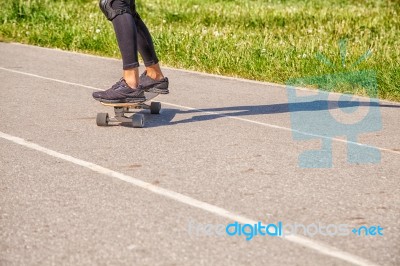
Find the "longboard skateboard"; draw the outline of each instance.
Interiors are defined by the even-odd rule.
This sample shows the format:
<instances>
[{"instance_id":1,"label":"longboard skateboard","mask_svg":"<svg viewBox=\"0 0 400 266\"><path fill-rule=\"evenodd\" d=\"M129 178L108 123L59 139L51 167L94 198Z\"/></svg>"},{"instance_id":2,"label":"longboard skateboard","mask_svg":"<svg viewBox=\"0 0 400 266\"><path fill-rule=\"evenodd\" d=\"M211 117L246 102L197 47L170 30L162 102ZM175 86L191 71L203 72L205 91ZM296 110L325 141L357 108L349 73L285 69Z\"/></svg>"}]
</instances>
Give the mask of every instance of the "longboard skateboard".
<instances>
[{"instance_id":1,"label":"longboard skateboard","mask_svg":"<svg viewBox=\"0 0 400 266\"><path fill-rule=\"evenodd\" d=\"M108 113L98 113L96 119L96 124L99 126L108 126L110 122L113 123L131 123L133 127L138 128L143 128L145 123L144 115L136 112L132 110L146 109L150 110L151 114L159 114L161 110L161 102L152 102L149 104L145 103L158 96L158 93L145 92L145 101L134 103L111 103L99 102L105 106L110 106L114 108L115 115L111 118ZM132 114L131 116L127 116L124 114Z\"/></svg>"}]
</instances>

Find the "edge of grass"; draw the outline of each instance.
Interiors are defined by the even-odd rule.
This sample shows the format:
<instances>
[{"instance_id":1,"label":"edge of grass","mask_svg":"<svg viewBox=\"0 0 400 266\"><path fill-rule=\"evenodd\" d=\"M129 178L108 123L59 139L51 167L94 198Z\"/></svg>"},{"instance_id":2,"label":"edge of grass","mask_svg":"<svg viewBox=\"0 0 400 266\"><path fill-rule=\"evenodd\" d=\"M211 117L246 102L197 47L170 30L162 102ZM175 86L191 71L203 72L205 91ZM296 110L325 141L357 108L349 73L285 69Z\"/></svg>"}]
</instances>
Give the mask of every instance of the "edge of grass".
<instances>
[{"instance_id":1,"label":"edge of grass","mask_svg":"<svg viewBox=\"0 0 400 266\"><path fill-rule=\"evenodd\" d=\"M393 1L381 0L373 1L367 0L363 1L329 0L323 3L315 0L297 1L292 0L280 1L276 0L264 1L259 0L247 1L232 0L228 1L208 0L165 0L143 1L137 0L137 8L151 30L160 60L165 66L237 78L261 81L285 85L290 79L339 73L352 70L347 65L356 62L367 50L372 50L374 54L367 60L361 61L355 70L375 70L378 76L379 98L391 101L400 101L400 50L395 48L400 46L400 24L395 15L400 13L400 7ZM10 41L115 58L120 58L119 52L112 27L99 10L97 1L89 0L63 0L59 1L39 0L6 0L0 4L0 41ZM365 91L350 86L349 88L336 88L335 91L349 92L366 97ZM338 43L341 39L347 39L346 64L343 64L341 50ZM318 55L323 55L331 64L326 64ZM305 87L316 87L309 84Z\"/></svg>"}]
</instances>

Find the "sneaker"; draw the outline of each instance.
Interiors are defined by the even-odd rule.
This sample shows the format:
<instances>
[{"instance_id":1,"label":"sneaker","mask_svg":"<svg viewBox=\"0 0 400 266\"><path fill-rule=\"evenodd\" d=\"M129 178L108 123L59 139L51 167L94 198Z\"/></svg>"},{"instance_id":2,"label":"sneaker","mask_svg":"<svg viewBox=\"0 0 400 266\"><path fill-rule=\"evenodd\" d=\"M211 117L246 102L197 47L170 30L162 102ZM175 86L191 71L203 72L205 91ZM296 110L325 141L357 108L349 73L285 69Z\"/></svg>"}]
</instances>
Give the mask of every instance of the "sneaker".
<instances>
[{"instance_id":1,"label":"sneaker","mask_svg":"<svg viewBox=\"0 0 400 266\"><path fill-rule=\"evenodd\" d=\"M100 101L101 98L104 93L104 91L95 91L97 92L93 92L92 95L94 99ZM118 88L122 82L123 80L124 82L124 78L122 78L113 85L112 86L109 90L114 90Z\"/></svg>"},{"instance_id":2,"label":"sneaker","mask_svg":"<svg viewBox=\"0 0 400 266\"><path fill-rule=\"evenodd\" d=\"M169 83L168 78L164 78L160 80L155 80L148 76L147 75L147 71L144 71L144 72L140 77L139 81L140 85L144 88L146 92L149 92L163 94L167 94L169 93L168 86L169 88Z\"/></svg>"},{"instance_id":3,"label":"sneaker","mask_svg":"<svg viewBox=\"0 0 400 266\"><path fill-rule=\"evenodd\" d=\"M143 87L139 85L136 89L131 89L124 79L122 79L114 85L109 89L105 91L99 91L92 94L93 98L101 102L110 103L119 103L142 102L146 100Z\"/></svg>"}]
</instances>

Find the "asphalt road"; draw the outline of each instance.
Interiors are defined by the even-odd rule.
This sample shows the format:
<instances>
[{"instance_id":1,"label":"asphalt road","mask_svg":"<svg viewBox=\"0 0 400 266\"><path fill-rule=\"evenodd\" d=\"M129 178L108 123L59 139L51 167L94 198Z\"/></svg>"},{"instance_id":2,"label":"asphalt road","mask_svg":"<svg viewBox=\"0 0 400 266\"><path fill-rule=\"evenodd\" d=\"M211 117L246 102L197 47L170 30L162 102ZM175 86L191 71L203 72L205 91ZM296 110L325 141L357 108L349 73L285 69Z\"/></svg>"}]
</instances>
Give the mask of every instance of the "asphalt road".
<instances>
[{"instance_id":1,"label":"asphalt road","mask_svg":"<svg viewBox=\"0 0 400 266\"><path fill-rule=\"evenodd\" d=\"M0 43L0 265L400 265L400 104L381 101L374 105L366 98L356 98L362 103L354 113L355 107L335 93L329 99L339 99L339 105L329 107L312 97L316 92L297 89L298 95L311 97L289 105L286 86L221 77L167 68L164 73L170 78L170 94L155 98L163 103L161 115L151 115L145 110L146 127L138 130L127 125L98 127L94 120L98 112L113 112L112 108L102 106L90 97L94 89L106 89L120 78L121 63L116 60L23 45ZM227 225L236 221L241 223L290 224L329 226L331 235L304 233L282 237L258 235L248 242L245 236L227 236L216 229L218 224ZM339 120L348 118L352 112L358 121L371 110L370 131L358 133L350 140L339 131L338 136L328 136L331 131L323 120L329 120L328 110ZM320 148L323 141L327 143L324 154L332 154L332 166L325 168L301 168L302 152ZM365 226L377 234L380 225L382 235L349 234L333 235L341 223L351 229ZM369 150L354 158L358 163L349 163L347 155L354 147ZM369 151L376 161L364 164L362 156L369 158ZM323 163L325 159L314 154L313 163ZM312 127L317 124L321 134Z\"/></svg>"}]
</instances>

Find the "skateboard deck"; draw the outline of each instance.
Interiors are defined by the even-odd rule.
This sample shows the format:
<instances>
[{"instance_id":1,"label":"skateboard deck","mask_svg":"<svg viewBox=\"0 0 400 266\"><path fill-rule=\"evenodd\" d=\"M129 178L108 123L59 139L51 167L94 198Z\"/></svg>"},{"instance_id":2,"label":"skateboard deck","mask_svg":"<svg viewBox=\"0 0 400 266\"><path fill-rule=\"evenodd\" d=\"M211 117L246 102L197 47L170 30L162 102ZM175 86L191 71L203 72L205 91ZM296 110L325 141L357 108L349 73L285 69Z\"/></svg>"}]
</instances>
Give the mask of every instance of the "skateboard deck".
<instances>
[{"instance_id":1,"label":"skateboard deck","mask_svg":"<svg viewBox=\"0 0 400 266\"><path fill-rule=\"evenodd\" d=\"M159 114L161 109L161 102L152 102L149 104L145 103L159 95L157 93L145 92L145 100L140 102L120 103L111 103L99 102L103 105L113 107L115 115L111 118L108 113L97 113L96 124L99 126L108 126L110 122L131 123L133 127L138 128L144 127L144 115L133 111L131 109L149 109L151 114ZM133 114L130 116L126 116L127 113Z\"/></svg>"},{"instance_id":2,"label":"skateboard deck","mask_svg":"<svg viewBox=\"0 0 400 266\"><path fill-rule=\"evenodd\" d=\"M124 107L135 108L136 106L140 106L158 96L158 94L156 93L145 92L145 100L143 101L137 102L119 103L112 103L100 102L101 104L105 106L118 107ZM142 108L137 108L140 109ZM146 109L145 107L144 109Z\"/></svg>"}]
</instances>

